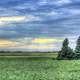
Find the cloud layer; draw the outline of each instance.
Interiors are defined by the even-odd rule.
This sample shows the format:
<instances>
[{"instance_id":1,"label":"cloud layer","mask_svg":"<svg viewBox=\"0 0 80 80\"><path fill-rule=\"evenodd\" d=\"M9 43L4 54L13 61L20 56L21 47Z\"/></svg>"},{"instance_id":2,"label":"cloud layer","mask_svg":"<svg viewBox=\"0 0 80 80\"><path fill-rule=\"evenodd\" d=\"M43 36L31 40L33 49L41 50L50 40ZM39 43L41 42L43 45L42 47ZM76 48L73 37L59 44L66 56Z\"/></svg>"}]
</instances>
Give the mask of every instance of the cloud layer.
<instances>
[{"instance_id":1,"label":"cloud layer","mask_svg":"<svg viewBox=\"0 0 80 80\"><path fill-rule=\"evenodd\" d=\"M36 48L38 47L39 50L41 50L41 48L45 50L47 48L48 50L49 46L52 48L49 50L57 50L57 47L56 47L58 44L58 50L61 45L61 42L58 40L56 42L56 38L59 39L63 39L62 40L66 37L69 37L72 42L73 37L74 38L73 45L76 39L75 38L80 35L80 2L79 0L4 0L0 1L0 39L7 40L14 42L18 41L18 44L15 45L18 46L14 48L18 48L22 47L18 45L21 45L25 47L21 49L24 50L29 50L30 47L30 50L36 50ZM23 44L23 39L28 39L25 41L28 45L29 42L28 48L27 45ZM36 41L36 44L31 42L33 41L34 42ZM49 43L50 40L53 43ZM37 42L39 42L40 40L41 44ZM46 44L44 44L45 41ZM37 47L35 47L36 46L37 44ZM44 38L46 39L43 39ZM43 45L42 43L43 42Z\"/></svg>"}]
</instances>

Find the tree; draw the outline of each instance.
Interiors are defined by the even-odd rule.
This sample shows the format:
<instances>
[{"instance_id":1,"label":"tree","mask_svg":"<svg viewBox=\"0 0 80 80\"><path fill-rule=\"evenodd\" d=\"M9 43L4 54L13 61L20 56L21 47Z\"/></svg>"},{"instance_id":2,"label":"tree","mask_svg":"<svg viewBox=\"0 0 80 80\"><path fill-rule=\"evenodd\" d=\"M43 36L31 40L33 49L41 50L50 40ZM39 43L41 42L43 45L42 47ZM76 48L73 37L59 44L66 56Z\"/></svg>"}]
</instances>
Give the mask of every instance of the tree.
<instances>
[{"instance_id":1,"label":"tree","mask_svg":"<svg viewBox=\"0 0 80 80\"><path fill-rule=\"evenodd\" d=\"M61 51L59 51L58 58L59 59L71 59L73 56L73 50L68 46L69 44L69 40L66 38L63 42Z\"/></svg>"},{"instance_id":2,"label":"tree","mask_svg":"<svg viewBox=\"0 0 80 80\"><path fill-rule=\"evenodd\" d=\"M77 44L75 49L75 53L80 53L80 35L79 38L77 40Z\"/></svg>"}]
</instances>

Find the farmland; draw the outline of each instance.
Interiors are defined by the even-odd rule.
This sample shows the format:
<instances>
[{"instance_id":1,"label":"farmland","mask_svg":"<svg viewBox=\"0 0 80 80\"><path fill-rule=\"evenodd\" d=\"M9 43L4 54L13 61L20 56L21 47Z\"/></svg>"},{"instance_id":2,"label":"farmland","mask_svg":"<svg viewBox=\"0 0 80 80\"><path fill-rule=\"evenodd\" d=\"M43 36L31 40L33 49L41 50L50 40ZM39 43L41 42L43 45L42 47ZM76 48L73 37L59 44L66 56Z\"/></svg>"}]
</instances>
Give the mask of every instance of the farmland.
<instances>
[{"instance_id":1,"label":"farmland","mask_svg":"<svg viewBox=\"0 0 80 80\"><path fill-rule=\"evenodd\" d=\"M28 58L28 56L26 57L22 57L16 56L18 57L12 56L14 57L9 56L5 57L7 56L3 56L1 57L0 55L0 79L3 80L79 80L80 78L80 60L53 60L53 59L49 57L50 58L46 57L40 57L36 58L32 57Z\"/></svg>"},{"instance_id":2,"label":"farmland","mask_svg":"<svg viewBox=\"0 0 80 80\"><path fill-rule=\"evenodd\" d=\"M39 53L35 52L31 52L27 53L28 52L23 53L25 52L18 53L14 52L13 53L9 52L11 53L0 53L0 58L5 58L3 57L12 58L33 58L31 57L37 58L41 57L46 58L51 58L56 59L56 58L58 54L57 52L46 52L48 53L42 52L37 52Z\"/></svg>"}]
</instances>

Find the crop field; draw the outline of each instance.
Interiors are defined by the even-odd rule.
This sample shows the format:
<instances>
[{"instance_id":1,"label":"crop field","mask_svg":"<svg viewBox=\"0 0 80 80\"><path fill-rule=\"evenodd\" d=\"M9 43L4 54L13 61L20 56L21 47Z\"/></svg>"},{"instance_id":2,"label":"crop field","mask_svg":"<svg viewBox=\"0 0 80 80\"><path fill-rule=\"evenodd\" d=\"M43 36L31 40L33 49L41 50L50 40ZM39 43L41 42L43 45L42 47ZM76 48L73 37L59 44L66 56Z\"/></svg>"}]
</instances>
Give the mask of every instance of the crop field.
<instances>
[{"instance_id":1,"label":"crop field","mask_svg":"<svg viewBox=\"0 0 80 80\"><path fill-rule=\"evenodd\" d=\"M80 60L54 60L51 58L43 57L45 58L41 57L43 58L40 57L36 58L33 57L31 58L27 58L23 57L25 58L21 57L23 58L13 57L15 58L10 57L6 56L8 57L0 57L0 80L80 80Z\"/></svg>"},{"instance_id":2,"label":"crop field","mask_svg":"<svg viewBox=\"0 0 80 80\"><path fill-rule=\"evenodd\" d=\"M19 59L24 58L49 58L56 59L56 58L58 54L59 53L53 53L55 52L51 53L0 53L0 58L21 58Z\"/></svg>"}]
</instances>

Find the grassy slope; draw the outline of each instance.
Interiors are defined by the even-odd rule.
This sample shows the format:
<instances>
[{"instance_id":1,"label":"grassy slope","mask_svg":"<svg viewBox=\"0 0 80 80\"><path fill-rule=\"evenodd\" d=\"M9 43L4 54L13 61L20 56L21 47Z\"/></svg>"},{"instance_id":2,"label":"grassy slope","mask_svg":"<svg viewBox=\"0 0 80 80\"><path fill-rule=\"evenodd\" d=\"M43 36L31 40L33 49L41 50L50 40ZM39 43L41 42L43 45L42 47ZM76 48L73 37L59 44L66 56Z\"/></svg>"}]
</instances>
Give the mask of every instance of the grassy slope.
<instances>
[{"instance_id":1,"label":"grassy slope","mask_svg":"<svg viewBox=\"0 0 80 80\"><path fill-rule=\"evenodd\" d=\"M46 58L45 59L43 58L29 58L31 59L21 58L22 59L18 58L1 58L0 61L0 79L3 80L80 80L80 60L70 60L70 61L68 60L64 61L66 60L60 61L54 60Z\"/></svg>"}]
</instances>

